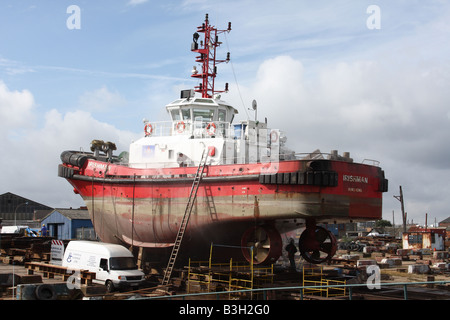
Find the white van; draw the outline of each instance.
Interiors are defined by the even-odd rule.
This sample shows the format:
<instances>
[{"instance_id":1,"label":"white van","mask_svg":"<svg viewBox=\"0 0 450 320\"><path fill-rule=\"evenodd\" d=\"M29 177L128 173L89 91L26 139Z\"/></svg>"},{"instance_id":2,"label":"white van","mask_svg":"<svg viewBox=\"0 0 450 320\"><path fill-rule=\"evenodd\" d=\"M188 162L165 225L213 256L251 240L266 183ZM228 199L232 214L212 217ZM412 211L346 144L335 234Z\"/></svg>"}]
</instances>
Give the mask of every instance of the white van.
<instances>
[{"instance_id":1,"label":"white van","mask_svg":"<svg viewBox=\"0 0 450 320\"><path fill-rule=\"evenodd\" d=\"M23 234L25 230L29 228L28 226L3 226L1 229L1 233L6 234L19 234L22 232Z\"/></svg>"},{"instance_id":2,"label":"white van","mask_svg":"<svg viewBox=\"0 0 450 320\"><path fill-rule=\"evenodd\" d=\"M138 269L133 256L131 252L121 245L105 243L93 241L83 241L70 241L65 251L62 265L72 270L86 270L96 273L96 278L93 282L106 285L108 293L116 289L129 288L129 287L136 288L144 281L144 273Z\"/></svg>"}]
</instances>

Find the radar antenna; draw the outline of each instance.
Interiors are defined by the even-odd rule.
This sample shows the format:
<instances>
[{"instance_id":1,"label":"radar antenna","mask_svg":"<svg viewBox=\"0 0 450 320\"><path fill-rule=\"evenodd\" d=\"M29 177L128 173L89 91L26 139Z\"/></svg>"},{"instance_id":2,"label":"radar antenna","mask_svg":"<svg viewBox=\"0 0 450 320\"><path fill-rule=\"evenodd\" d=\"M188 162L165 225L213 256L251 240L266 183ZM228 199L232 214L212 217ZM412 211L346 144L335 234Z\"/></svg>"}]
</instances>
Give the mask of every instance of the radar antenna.
<instances>
[{"instance_id":1,"label":"radar antenna","mask_svg":"<svg viewBox=\"0 0 450 320\"><path fill-rule=\"evenodd\" d=\"M219 40L218 35L222 33L231 31L231 22L228 23L228 28L224 30L219 30L209 24L208 15L206 13L205 21L201 26L197 27L197 31L193 35L193 42L191 46L191 51L200 54L200 55L196 57L196 62L200 63L202 69L200 72L194 65L191 77L201 79L201 83L195 87L195 92L201 93L203 98L211 98L215 93L228 92L228 83L225 84L225 89L221 91L215 90L215 78L217 74L217 64L230 61L230 53L228 52L225 60L216 60L216 49L220 46L221 42ZM198 33L204 33L204 39L199 42L200 34Z\"/></svg>"}]
</instances>

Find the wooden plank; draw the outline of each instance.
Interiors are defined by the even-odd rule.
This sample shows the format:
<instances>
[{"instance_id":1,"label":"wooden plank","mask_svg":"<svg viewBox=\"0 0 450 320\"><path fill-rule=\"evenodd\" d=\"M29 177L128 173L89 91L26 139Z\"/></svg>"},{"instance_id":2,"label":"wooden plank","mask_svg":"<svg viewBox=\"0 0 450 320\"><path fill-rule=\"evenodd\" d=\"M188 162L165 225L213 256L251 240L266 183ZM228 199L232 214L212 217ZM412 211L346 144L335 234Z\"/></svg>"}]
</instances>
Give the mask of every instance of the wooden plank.
<instances>
[{"instance_id":1,"label":"wooden plank","mask_svg":"<svg viewBox=\"0 0 450 320\"><path fill-rule=\"evenodd\" d=\"M39 271L44 273L44 277L53 278L55 274L62 275L63 277L67 276L67 278L75 272L70 269L66 267L36 262L29 262L25 264L25 266L29 272ZM80 278L86 280L86 284L91 284L93 279L95 279L96 275L95 272L90 272L87 270L80 270Z\"/></svg>"}]
</instances>

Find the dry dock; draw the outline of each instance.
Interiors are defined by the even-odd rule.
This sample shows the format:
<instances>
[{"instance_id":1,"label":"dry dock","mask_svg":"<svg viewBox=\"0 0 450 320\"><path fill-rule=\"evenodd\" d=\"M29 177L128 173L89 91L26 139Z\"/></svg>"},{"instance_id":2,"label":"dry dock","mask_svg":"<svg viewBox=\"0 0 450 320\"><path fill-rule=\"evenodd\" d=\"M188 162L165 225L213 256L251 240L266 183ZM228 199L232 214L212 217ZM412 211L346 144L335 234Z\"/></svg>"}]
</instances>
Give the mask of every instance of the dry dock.
<instances>
[{"instance_id":1,"label":"dry dock","mask_svg":"<svg viewBox=\"0 0 450 320\"><path fill-rule=\"evenodd\" d=\"M0 267L0 300L29 299L46 299L65 300L94 299L111 300L168 298L173 299L188 299L229 300L233 299L274 300L450 300L450 277L448 252L408 255L400 257L396 254L373 252L369 254L358 252L340 251L329 264L319 265L310 265L299 259L296 272L290 271L283 262L270 267L244 266L239 267L229 263L212 265L206 261L197 265L193 262L183 268L174 270L174 275L169 286L160 286L161 276L156 274L148 274L148 279L143 288L134 291L106 293L103 285L92 284L92 274L81 274L78 284L60 268L54 268L46 262L24 262L20 259L2 256ZM374 272L368 273L367 270L376 270L379 274Z\"/></svg>"}]
</instances>

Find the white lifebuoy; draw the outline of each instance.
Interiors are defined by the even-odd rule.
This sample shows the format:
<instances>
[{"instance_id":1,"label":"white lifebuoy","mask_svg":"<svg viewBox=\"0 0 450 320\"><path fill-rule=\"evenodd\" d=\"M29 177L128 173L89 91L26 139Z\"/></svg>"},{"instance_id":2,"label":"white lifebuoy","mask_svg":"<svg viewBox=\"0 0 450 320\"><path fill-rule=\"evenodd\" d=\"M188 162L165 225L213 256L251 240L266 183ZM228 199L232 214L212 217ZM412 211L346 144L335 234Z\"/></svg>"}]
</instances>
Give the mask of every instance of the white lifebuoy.
<instances>
[{"instance_id":1,"label":"white lifebuoy","mask_svg":"<svg viewBox=\"0 0 450 320\"><path fill-rule=\"evenodd\" d=\"M153 131L153 128L151 124L147 123L144 128L145 135L146 137L151 135Z\"/></svg>"},{"instance_id":2,"label":"white lifebuoy","mask_svg":"<svg viewBox=\"0 0 450 320\"><path fill-rule=\"evenodd\" d=\"M206 129L205 129L208 134L209 135L211 136L215 134L216 130L216 126L214 122L210 122L206 127Z\"/></svg>"},{"instance_id":3,"label":"white lifebuoy","mask_svg":"<svg viewBox=\"0 0 450 320\"><path fill-rule=\"evenodd\" d=\"M186 127L184 122L183 121L179 121L179 123L178 121L175 127L178 133L180 133L184 132L185 128Z\"/></svg>"}]
</instances>

